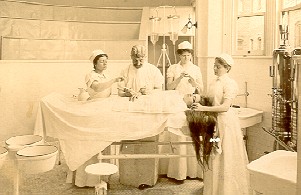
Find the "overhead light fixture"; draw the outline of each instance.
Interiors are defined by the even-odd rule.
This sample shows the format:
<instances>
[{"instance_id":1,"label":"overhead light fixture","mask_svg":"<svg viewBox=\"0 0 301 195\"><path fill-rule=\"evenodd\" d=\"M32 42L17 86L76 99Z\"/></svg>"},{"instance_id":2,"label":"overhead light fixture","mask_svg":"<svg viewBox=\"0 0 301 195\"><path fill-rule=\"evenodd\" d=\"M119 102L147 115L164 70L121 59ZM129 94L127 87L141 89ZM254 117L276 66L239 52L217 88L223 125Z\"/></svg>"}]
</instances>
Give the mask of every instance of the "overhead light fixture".
<instances>
[{"instance_id":1,"label":"overhead light fixture","mask_svg":"<svg viewBox=\"0 0 301 195\"><path fill-rule=\"evenodd\" d=\"M190 17L187 19L190 20L186 23L181 31L182 33L186 34L188 30L189 30L194 26L196 29L197 27L197 22L196 22L193 24Z\"/></svg>"},{"instance_id":2,"label":"overhead light fixture","mask_svg":"<svg viewBox=\"0 0 301 195\"><path fill-rule=\"evenodd\" d=\"M156 17L153 16L149 18L150 24L150 41L153 43L154 47L154 60L156 59L155 52L155 43L158 41L159 33L163 33L163 42L160 55L157 63L157 67L162 67L162 74L165 79L166 77L166 60L169 67L171 64L167 51L167 44L165 43L166 29L165 31L166 25L166 19L169 25L167 31L170 35L170 38L174 45L176 43L175 42L178 38L178 23L180 16L176 14L176 10L174 6L170 6L166 5L168 6L160 6L156 8L155 9L156 13ZM163 19L162 17L163 25L163 29L158 29L160 20L162 19L158 16L158 9L159 9L162 8L163 10ZM166 9L171 9L169 8L173 8L175 13L174 15L169 15L171 16L166 17ZM165 81L163 84L163 88L165 91ZM160 66L160 63L162 59L162 66Z\"/></svg>"}]
</instances>

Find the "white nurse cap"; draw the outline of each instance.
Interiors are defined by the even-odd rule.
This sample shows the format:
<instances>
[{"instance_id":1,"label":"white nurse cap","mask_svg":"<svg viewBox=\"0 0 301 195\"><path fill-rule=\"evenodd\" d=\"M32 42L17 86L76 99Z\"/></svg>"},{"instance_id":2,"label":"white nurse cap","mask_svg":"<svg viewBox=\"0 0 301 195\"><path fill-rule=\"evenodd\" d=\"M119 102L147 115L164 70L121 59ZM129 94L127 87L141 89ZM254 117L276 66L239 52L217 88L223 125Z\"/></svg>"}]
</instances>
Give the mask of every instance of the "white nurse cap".
<instances>
[{"instance_id":1,"label":"white nurse cap","mask_svg":"<svg viewBox=\"0 0 301 195\"><path fill-rule=\"evenodd\" d=\"M95 59L95 57L102 54L107 55L106 53L101 50L94 50L92 53L92 54L89 59L93 64L93 60Z\"/></svg>"},{"instance_id":2,"label":"white nurse cap","mask_svg":"<svg viewBox=\"0 0 301 195\"><path fill-rule=\"evenodd\" d=\"M231 66L234 64L234 60L233 59L229 54L224 53L219 56L219 57L226 61L227 64Z\"/></svg>"},{"instance_id":3,"label":"white nurse cap","mask_svg":"<svg viewBox=\"0 0 301 195\"><path fill-rule=\"evenodd\" d=\"M184 41L178 45L178 49L193 49L191 43L187 41Z\"/></svg>"}]
</instances>

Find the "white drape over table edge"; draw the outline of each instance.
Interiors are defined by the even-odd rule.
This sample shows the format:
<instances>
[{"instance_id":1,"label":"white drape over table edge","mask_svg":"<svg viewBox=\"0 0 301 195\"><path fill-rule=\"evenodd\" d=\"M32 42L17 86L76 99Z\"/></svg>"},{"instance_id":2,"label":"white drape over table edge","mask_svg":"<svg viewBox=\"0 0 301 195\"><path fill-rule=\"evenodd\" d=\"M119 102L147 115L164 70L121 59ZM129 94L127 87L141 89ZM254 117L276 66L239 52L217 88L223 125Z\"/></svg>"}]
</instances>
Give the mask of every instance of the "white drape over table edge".
<instances>
[{"instance_id":1,"label":"white drape over table edge","mask_svg":"<svg viewBox=\"0 0 301 195\"><path fill-rule=\"evenodd\" d=\"M161 101L158 110L159 114L154 110L151 112L147 111L145 114L143 110L136 110L135 106L130 106L132 110L125 111L126 107L122 109L118 108L118 100L123 103L131 105L138 105L128 101L128 99L114 96L107 98L100 99L88 102L79 102L75 99L69 98L57 93L52 93L42 98L40 103L34 130L34 134L58 138L60 142L61 148L68 166L71 171L75 170L93 156L103 150L113 142L124 140L133 140L140 139L157 135L167 129L179 135L185 135L180 131L181 127L186 125L186 117L184 112L186 105L176 91L162 91L163 95L157 94L157 98L161 96ZM155 101L150 101L155 105ZM143 107L143 102L139 104Z\"/></svg>"}]
</instances>

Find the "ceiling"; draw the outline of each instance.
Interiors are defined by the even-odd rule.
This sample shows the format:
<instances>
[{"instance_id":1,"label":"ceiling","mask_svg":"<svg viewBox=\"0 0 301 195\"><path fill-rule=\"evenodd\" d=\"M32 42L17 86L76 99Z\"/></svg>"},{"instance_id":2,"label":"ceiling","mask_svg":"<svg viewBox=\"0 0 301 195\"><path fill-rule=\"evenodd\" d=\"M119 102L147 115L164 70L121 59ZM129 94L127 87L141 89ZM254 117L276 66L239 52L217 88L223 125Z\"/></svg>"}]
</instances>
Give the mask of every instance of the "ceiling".
<instances>
[{"instance_id":1,"label":"ceiling","mask_svg":"<svg viewBox=\"0 0 301 195\"><path fill-rule=\"evenodd\" d=\"M81 6L105 7L154 7L167 5L174 6L191 6L192 4L195 0L143 0L27 0L27 2L34 2L48 4L60 5Z\"/></svg>"}]
</instances>

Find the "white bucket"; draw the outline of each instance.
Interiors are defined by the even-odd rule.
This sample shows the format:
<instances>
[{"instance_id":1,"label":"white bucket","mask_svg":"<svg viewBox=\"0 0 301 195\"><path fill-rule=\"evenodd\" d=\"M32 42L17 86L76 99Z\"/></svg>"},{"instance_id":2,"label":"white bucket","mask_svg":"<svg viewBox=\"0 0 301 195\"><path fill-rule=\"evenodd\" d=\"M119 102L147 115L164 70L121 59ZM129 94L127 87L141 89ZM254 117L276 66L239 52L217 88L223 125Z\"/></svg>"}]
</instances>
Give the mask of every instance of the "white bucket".
<instances>
[{"instance_id":1,"label":"white bucket","mask_svg":"<svg viewBox=\"0 0 301 195\"><path fill-rule=\"evenodd\" d=\"M19 170L28 174L34 174L46 172L52 170L55 165L57 155L58 151L57 147L50 145L36 145L34 146L29 146L17 151L16 156L16 158L18 162L18 166Z\"/></svg>"},{"instance_id":2,"label":"white bucket","mask_svg":"<svg viewBox=\"0 0 301 195\"><path fill-rule=\"evenodd\" d=\"M8 153L8 150L6 148L0 147L0 168L1 168L5 160Z\"/></svg>"}]
</instances>

